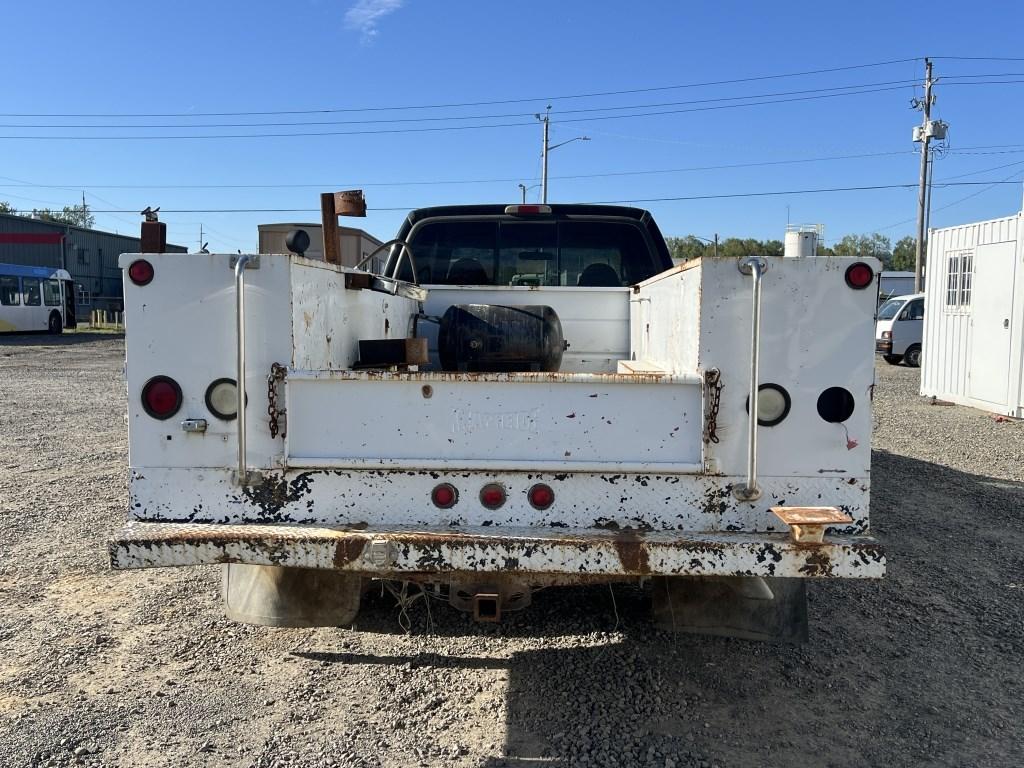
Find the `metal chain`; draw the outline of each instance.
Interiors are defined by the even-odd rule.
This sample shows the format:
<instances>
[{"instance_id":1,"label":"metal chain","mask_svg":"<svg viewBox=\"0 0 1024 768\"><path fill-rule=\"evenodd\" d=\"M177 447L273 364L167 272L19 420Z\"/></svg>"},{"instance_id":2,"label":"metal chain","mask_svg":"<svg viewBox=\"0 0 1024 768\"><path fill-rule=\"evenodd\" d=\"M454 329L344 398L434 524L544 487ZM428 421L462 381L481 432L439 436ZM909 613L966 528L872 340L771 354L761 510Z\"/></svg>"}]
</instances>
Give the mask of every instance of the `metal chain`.
<instances>
[{"instance_id":1,"label":"metal chain","mask_svg":"<svg viewBox=\"0 0 1024 768\"><path fill-rule=\"evenodd\" d=\"M720 406L721 393L723 386L719 369L712 368L705 372L705 382L708 388L708 404L705 425L704 438L705 442L718 443L719 439L717 435L717 418Z\"/></svg>"},{"instance_id":2,"label":"metal chain","mask_svg":"<svg viewBox=\"0 0 1024 768\"><path fill-rule=\"evenodd\" d=\"M268 392L268 411L270 431L272 438L276 438L280 432L281 437L286 437L286 432L279 425L279 418L286 415L286 409L277 409L277 383L285 380L287 369L284 365L274 362L271 367L271 371L267 378Z\"/></svg>"}]
</instances>

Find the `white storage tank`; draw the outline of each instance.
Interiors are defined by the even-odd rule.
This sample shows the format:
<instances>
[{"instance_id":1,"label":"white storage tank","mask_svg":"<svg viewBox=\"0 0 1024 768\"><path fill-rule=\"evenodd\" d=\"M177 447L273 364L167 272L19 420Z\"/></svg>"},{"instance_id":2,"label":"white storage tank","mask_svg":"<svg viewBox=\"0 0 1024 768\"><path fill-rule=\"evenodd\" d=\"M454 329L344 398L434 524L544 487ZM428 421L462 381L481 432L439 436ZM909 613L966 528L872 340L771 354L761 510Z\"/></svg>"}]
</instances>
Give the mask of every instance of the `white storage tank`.
<instances>
[{"instance_id":1,"label":"white storage tank","mask_svg":"<svg viewBox=\"0 0 1024 768\"><path fill-rule=\"evenodd\" d=\"M925 313L922 344L921 394L1013 417L1024 418L1024 253L1022 213L1009 217L929 231L925 288Z\"/></svg>"},{"instance_id":2,"label":"white storage tank","mask_svg":"<svg viewBox=\"0 0 1024 768\"><path fill-rule=\"evenodd\" d=\"M784 256L790 258L812 258L817 256L817 247L821 230L820 225L788 225L784 241Z\"/></svg>"}]
</instances>

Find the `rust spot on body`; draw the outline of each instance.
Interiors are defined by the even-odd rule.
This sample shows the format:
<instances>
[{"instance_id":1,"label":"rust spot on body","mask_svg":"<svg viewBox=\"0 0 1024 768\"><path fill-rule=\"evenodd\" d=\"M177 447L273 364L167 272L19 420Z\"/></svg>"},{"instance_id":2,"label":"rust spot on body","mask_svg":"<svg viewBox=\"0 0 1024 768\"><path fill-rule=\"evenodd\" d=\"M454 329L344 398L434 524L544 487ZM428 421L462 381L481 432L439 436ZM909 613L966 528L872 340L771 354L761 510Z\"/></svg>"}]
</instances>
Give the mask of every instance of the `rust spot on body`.
<instances>
[{"instance_id":1,"label":"rust spot on body","mask_svg":"<svg viewBox=\"0 0 1024 768\"><path fill-rule=\"evenodd\" d=\"M804 565L800 567L800 573L808 577L824 577L830 574L832 565L829 555L824 549L820 549L808 555Z\"/></svg>"},{"instance_id":2,"label":"rust spot on body","mask_svg":"<svg viewBox=\"0 0 1024 768\"><path fill-rule=\"evenodd\" d=\"M613 540L613 544L618 554L624 572L632 574L645 574L650 572L648 552L640 534L632 530L628 529L618 534Z\"/></svg>"},{"instance_id":3,"label":"rust spot on body","mask_svg":"<svg viewBox=\"0 0 1024 768\"><path fill-rule=\"evenodd\" d=\"M366 545L367 539L362 536L351 536L342 538L338 540L333 561L334 567L339 569L343 568L349 564L359 560Z\"/></svg>"}]
</instances>

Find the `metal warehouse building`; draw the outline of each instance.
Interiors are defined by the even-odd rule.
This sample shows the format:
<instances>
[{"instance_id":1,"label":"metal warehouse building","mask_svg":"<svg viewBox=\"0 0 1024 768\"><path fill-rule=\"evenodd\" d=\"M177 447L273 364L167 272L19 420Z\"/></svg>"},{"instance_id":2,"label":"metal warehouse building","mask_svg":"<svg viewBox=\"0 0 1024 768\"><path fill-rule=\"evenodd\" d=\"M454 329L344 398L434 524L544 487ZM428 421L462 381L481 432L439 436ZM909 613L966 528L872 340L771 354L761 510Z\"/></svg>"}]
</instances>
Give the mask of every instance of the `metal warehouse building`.
<instances>
[{"instance_id":1,"label":"metal warehouse building","mask_svg":"<svg viewBox=\"0 0 1024 768\"><path fill-rule=\"evenodd\" d=\"M957 403L1019 418L1024 416L1024 230L1021 213L1013 216L929 231L921 375L921 394L934 396Z\"/></svg>"},{"instance_id":2,"label":"metal warehouse building","mask_svg":"<svg viewBox=\"0 0 1024 768\"><path fill-rule=\"evenodd\" d=\"M0 214L0 263L10 263L28 266L39 266L67 269L76 285L81 316L91 309L120 309L122 304L122 274L118 266L118 256L122 253L139 252L142 246L139 238L34 219L18 215ZM167 244L167 252L186 253L186 247Z\"/></svg>"}]
</instances>

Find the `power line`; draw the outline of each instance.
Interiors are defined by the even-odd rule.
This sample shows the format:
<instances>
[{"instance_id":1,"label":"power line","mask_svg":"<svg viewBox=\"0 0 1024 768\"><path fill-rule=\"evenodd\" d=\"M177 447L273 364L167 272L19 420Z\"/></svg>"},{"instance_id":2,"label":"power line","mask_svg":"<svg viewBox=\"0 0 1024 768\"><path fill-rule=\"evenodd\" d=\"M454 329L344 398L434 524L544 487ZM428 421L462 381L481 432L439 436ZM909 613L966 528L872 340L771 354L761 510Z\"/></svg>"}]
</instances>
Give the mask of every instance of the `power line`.
<instances>
[{"instance_id":1,"label":"power line","mask_svg":"<svg viewBox=\"0 0 1024 768\"><path fill-rule=\"evenodd\" d=\"M576 114L612 111L626 109L653 109L659 107L727 101L743 101L743 103L719 104L686 108L610 115L606 114L560 119L561 124L650 117L818 100L846 96L865 95L903 89L911 81L887 81L900 84L881 87L865 87L857 85L764 94L639 105L625 105L567 110L559 114ZM411 128L384 128L344 131L319 131L210 134L123 135L0 135L0 140L61 140L92 141L253 139L258 138L301 138L352 135L400 134L491 129L530 126L532 121ZM156 128L179 129L249 127L386 124L510 118L524 116L520 113L465 116L441 116L345 121L309 121L249 123L213 123L193 125L155 124L144 125L85 124L0 124L0 128L58 129L63 128L90 129L122 127L131 130L146 130ZM945 85L999 85L1024 83L1024 79L961 82L949 81ZM814 94L787 98L768 98L788 93Z\"/></svg>"},{"instance_id":2,"label":"power line","mask_svg":"<svg viewBox=\"0 0 1024 768\"><path fill-rule=\"evenodd\" d=\"M944 210L964 202L996 187L1005 184L1016 184L1021 182L1011 180L1024 173L1024 171L1017 171L1001 180L990 182L972 182L975 184L986 184L987 186L964 197L946 204L937 208L931 209L934 211ZM875 229L874 231L883 231L914 222L916 218L902 221ZM968 184L964 182L959 182L945 183L939 182L939 186L955 186L958 184Z\"/></svg>"},{"instance_id":3,"label":"power line","mask_svg":"<svg viewBox=\"0 0 1024 768\"><path fill-rule=\"evenodd\" d=\"M892 189L907 189L916 187L917 183L901 183L842 187L731 193L653 198L634 198L617 200L589 201L580 204L608 205L705 200L717 199L744 198L804 194L873 191ZM256 213L320 213L320 208L249 208L217 209L162 209L160 213L169 214L233 214ZM1000 181L936 182L935 186L940 188L964 186L993 185L1015 183L1008 180ZM404 206L368 208L368 211L382 212L395 211L408 211L424 206ZM127 210L94 210L93 213L135 213Z\"/></svg>"},{"instance_id":4,"label":"power line","mask_svg":"<svg viewBox=\"0 0 1024 768\"><path fill-rule=\"evenodd\" d=\"M921 56L901 59L796 72L754 76L705 82L561 95L468 102L369 107L321 108L302 110L239 111L225 112L131 113L0 113L2 117L180 117L186 118L203 117L267 116L380 111L400 111L422 109L441 109L523 103L531 103L635 94L732 84L740 84L886 66L920 60Z\"/></svg>"},{"instance_id":5,"label":"power line","mask_svg":"<svg viewBox=\"0 0 1024 768\"><path fill-rule=\"evenodd\" d=\"M1011 181L1015 177L1020 176L1023 171L1017 171L1000 181L993 182L987 186L953 202L944 205L932 210L938 211L947 209L979 195L1002 184L1010 183L1014 184L1021 183L1018 181Z\"/></svg>"},{"instance_id":6,"label":"power line","mask_svg":"<svg viewBox=\"0 0 1024 768\"><path fill-rule=\"evenodd\" d=\"M0 135L0 140L114 140L118 141L135 140L190 140L312 137L351 135L399 134L471 130L531 126L534 122L516 122L512 123L480 124L475 125L405 128L390 128L366 130L342 131L275 132L267 133L170 135L119 135L115 136L71 135L29 136L23 135ZM620 115L602 115L559 120L559 124L591 122L601 120L613 120L719 110L764 105L818 100L843 96L860 95L897 90L902 90L904 86L891 86L880 88L769 100L740 104L729 104Z\"/></svg>"},{"instance_id":7,"label":"power line","mask_svg":"<svg viewBox=\"0 0 1024 768\"><path fill-rule=\"evenodd\" d=\"M16 183L8 185L0 185L3 189L33 188L79 190L109 189L142 190L236 189L323 189L348 186L377 187L430 186L514 183L527 180L536 181L540 176L475 179L446 179L390 181L377 182L365 181L302 183L198 184L118 184L64 183L34 184L10 177L0 176L4 180ZM648 169L550 176L557 180L571 180L710 171L811 163L917 154L917 150L892 150L888 151L842 155L829 155L814 157L660 169ZM1019 147L1015 149L1001 149L990 152L986 145L946 150L953 155L1024 154L1024 145L988 145L994 148L1005 147ZM964 174L971 175L1014 165L1010 164Z\"/></svg>"},{"instance_id":8,"label":"power line","mask_svg":"<svg viewBox=\"0 0 1024 768\"><path fill-rule=\"evenodd\" d=\"M121 123L81 124L40 124L8 123L0 124L0 128L20 128L43 129L76 128L97 129L106 128L149 129L171 128L176 129L251 127L293 127L328 125L357 125L481 120L531 117L533 113L516 113L432 116L404 118L379 118L367 120L343 120L311 121L183 124L167 123L128 125ZM898 80L830 87L702 99L684 101L664 102L560 110L556 113L560 115L619 111L633 109L650 109L734 101L746 101L786 96L833 93L840 96L849 91L860 93L856 90L886 86L903 86L917 82L912 80Z\"/></svg>"},{"instance_id":9,"label":"power line","mask_svg":"<svg viewBox=\"0 0 1024 768\"><path fill-rule=\"evenodd\" d=\"M938 81L944 81L948 79L970 79L984 77L1017 77L1024 76L1024 72L1012 72L1008 73L986 73L964 74L959 74L945 75L938 79Z\"/></svg>"},{"instance_id":10,"label":"power line","mask_svg":"<svg viewBox=\"0 0 1024 768\"><path fill-rule=\"evenodd\" d=\"M1018 84L1024 82L1022 79L1006 80L976 81L962 82L952 81L948 81L944 78L940 78L936 82L946 86L969 85L969 86L984 85L993 85Z\"/></svg>"},{"instance_id":11,"label":"power line","mask_svg":"<svg viewBox=\"0 0 1024 768\"><path fill-rule=\"evenodd\" d=\"M871 191L891 189L905 189L917 187L918 183L902 184L874 185L775 191L740 193L725 193L721 194L688 196L607 201L594 201L590 204L617 204L666 202L737 198L776 196L795 194L828 193L863 191ZM970 186L974 185L1016 183L1007 181L981 181L979 182L958 182L938 183L934 185L939 187Z\"/></svg>"},{"instance_id":12,"label":"power line","mask_svg":"<svg viewBox=\"0 0 1024 768\"><path fill-rule=\"evenodd\" d=\"M1024 165L1024 161L1016 161L1014 162L960 174L955 176L946 177L943 181L948 181L967 177L979 174L1016 166Z\"/></svg>"},{"instance_id":13,"label":"power line","mask_svg":"<svg viewBox=\"0 0 1024 768\"><path fill-rule=\"evenodd\" d=\"M0 188L21 187L37 188L80 189L255 189L327 188L349 186L376 187L407 186L422 186L509 183L524 181L522 177L508 178L440 180L377 182L338 182L290 184L226 184L134 185L50 184L41 185L25 183L13 185L0 185ZM709 171L795 164L916 154L914 150L893 151L754 162L661 169L652 169L552 176L552 179L568 180ZM0 179L19 180L0 176ZM530 177L531 182L539 177Z\"/></svg>"},{"instance_id":14,"label":"power line","mask_svg":"<svg viewBox=\"0 0 1024 768\"><path fill-rule=\"evenodd\" d=\"M1024 61L1024 57L990 57L968 56L932 56L931 59L936 60L967 60L990 61Z\"/></svg>"}]
</instances>

